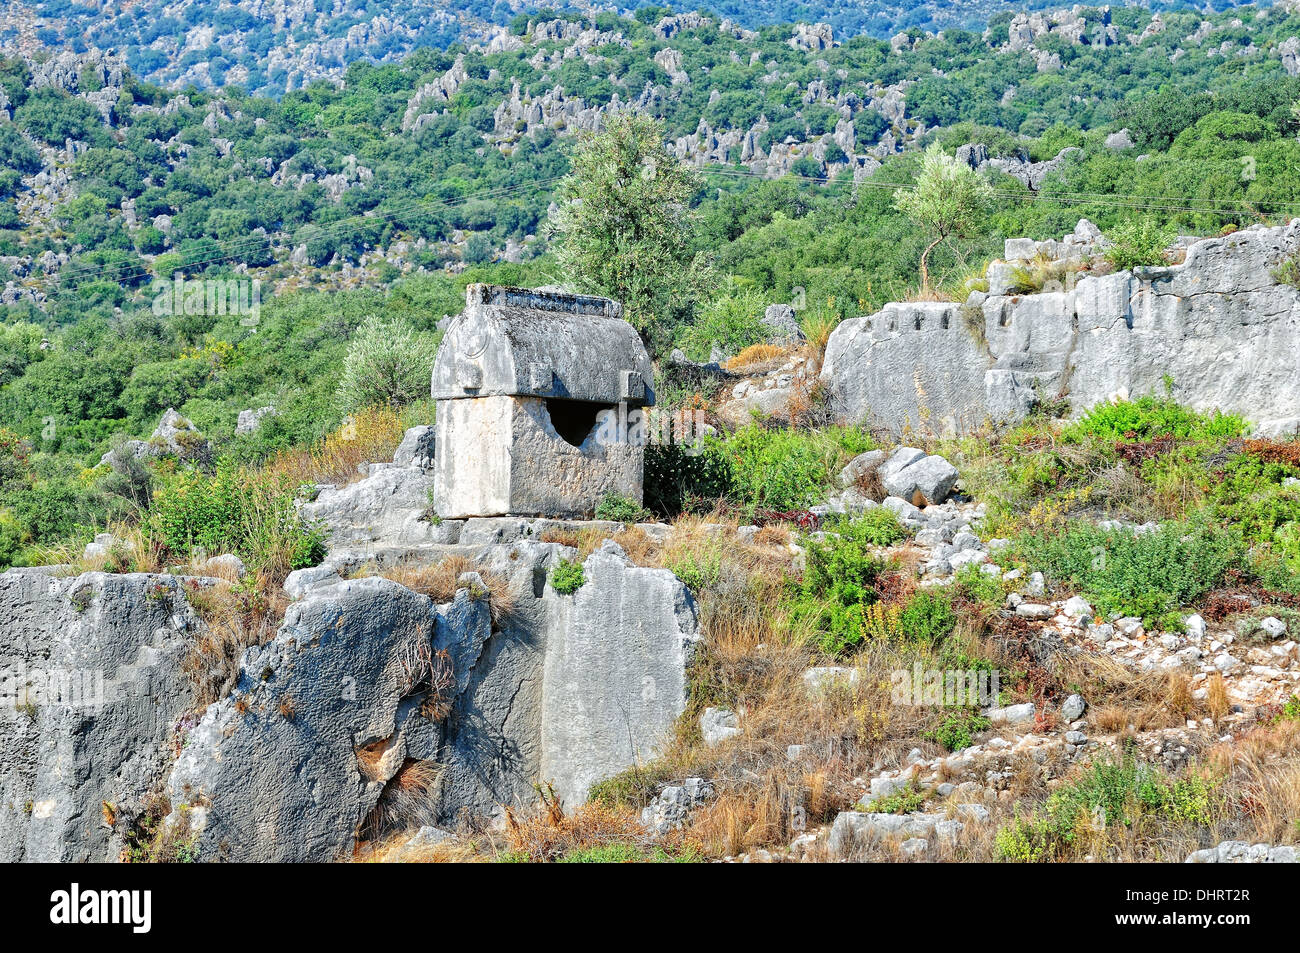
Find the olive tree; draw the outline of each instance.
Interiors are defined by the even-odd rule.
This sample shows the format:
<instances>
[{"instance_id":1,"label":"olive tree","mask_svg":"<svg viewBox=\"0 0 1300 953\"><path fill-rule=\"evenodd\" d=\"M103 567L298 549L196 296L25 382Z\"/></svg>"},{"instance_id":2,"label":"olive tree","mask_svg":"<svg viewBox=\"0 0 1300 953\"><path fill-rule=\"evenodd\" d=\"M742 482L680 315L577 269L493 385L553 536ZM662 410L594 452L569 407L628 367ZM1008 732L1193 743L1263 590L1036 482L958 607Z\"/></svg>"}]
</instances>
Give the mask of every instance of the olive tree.
<instances>
[{"instance_id":1,"label":"olive tree","mask_svg":"<svg viewBox=\"0 0 1300 953\"><path fill-rule=\"evenodd\" d=\"M941 243L951 237L966 237L974 230L993 197L993 190L986 180L969 166L946 154L938 143L933 143L923 154L921 170L914 187L898 191L893 204L897 209L927 231L932 238L923 250L920 260L921 287L923 293L930 291L928 264L930 253Z\"/></svg>"},{"instance_id":2,"label":"olive tree","mask_svg":"<svg viewBox=\"0 0 1300 953\"><path fill-rule=\"evenodd\" d=\"M671 340L674 326L682 321L706 282L709 267L696 248L697 215L690 204L700 186L699 176L665 149L661 122L647 116L622 112L610 118L603 132L580 138L572 156L572 171L559 186L557 208L551 223L554 249L564 280L580 291L608 296L623 303L626 316L654 352L663 350Z\"/></svg>"},{"instance_id":3,"label":"olive tree","mask_svg":"<svg viewBox=\"0 0 1300 953\"><path fill-rule=\"evenodd\" d=\"M417 332L401 317L376 314L366 318L355 333L349 345L337 391L338 402L346 410L381 405L397 408L427 394L437 345L432 335Z\"/></svg>"}]
</instances>

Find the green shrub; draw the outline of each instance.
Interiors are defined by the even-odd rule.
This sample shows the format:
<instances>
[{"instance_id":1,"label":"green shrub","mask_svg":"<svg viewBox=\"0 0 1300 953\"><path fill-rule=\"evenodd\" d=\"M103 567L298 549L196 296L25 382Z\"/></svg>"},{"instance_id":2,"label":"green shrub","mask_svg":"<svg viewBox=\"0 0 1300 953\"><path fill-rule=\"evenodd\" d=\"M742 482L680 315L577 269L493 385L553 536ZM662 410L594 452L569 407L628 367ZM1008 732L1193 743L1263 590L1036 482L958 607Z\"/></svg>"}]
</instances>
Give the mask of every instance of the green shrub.
<instances>
[{"instance_id":1,"label":"green shrub","mask_svg":"<svg viewBox=\"0 0 1300 953\"><path fill-rule=\"evenodd\" d=\"M944 714L936 727L925 733L924 737L942 746L949 751L957 751L971 746L974 742L974 736L992 727L991 721L977 711L963 709Z\"/></svg>"},{"instance_id":2,"label":"green shrub","mask_svg":"<svg viewBox=\"0 0 1300 953\"><path fill-rule=\"evenodd\" d=\"M147 526L171 553L186 557L198 550L210 554L231 552L240 556L256 568L272 568L282 572L314 565L325 556L324 530L305 521L298 515L292 484L287 480L244 468L221 466L211 476L196 469L183 470L161 479L154 492Z\"/></svg>"},{"instance_id":3,"label":"green shrub","mask_svg":"<svg viewBox=\"0 0 1300 953\"><path fill-rule=\"evenodd\" d=\"M688 511L706 511L729 494L732 485L730 460L717 441L709 441L695 451L679 444L652 444L646 447L644 461L644 495L647 508L657 516L671 518Z\"/></svg>"},{"instance_id":4,"label":"green shrub","mask_svg":"<svg viewBox=\"0 0 1300 953\"><path fill-rule=\"evenodd\" d=\"M1285 284L1300 289L1300 252L1292 254L1284 259L1271 272L1273 279L1280 284Z\"/></svg>"},{"instance_id":5,"label":"green shrub","mask_svg":"<svg viewBox=\"0 0 1300 953\"><path fill-rule=\"evenodd\" d=\"M894 814L906 814L918 811L923 807L930 793L917 788L914 781L909 781L908 785L902 790L889 795L878 797L865 806L865 810L877 813Z\"/></svg>"},{"instance_id":6,"label":"green shrub","mask_svg":"<svg viewBox=\"0 0 1300 953\"><path fill-rule=\"evenodd\" d=\"M847 459L875 447L874 441L866 430L858 427L830 428L820 431L765 428L757 424L750 424L735 433L722 447L730 461L732 478L731 495L734 502L749 512L759 509L786 511L803 509L822 501Z\"/></svg>"},{"instance_id":7,"label":"green shrub","mask_svg":"<svg viewBox=\"0 0 1300 953\"><path fill-rule=\"evenodd\" d=\"M648 517L648 511L633 499L616 494L610 494L603 498L598 504L595 510L596 519L618 522L631 523L641 522Z\"/></svg>"},{"instance_id":8,"label":"green shrub","mask_svg":"<svg viewBox=\"0 0 1300 953\"><path fill-rule=\"evenodd\" d=\"M1148 819L1209 827L1220 804L1216 781L1196 774L1170 779L1157 769L1124 755L1119 761L1095 761L1078 778L1053 790L1042 811L1027 819L1018 818L998 832L995 842L998 851L1005 859L1031 861L1067 855L1082 829L1141 828Z\"/></svg>"},{"instance_id":9,"label":"green shrub","mask_svg":"<svg viewBox=\"0 0 1300 953\"><path fill-rule=\"evenodd\" d=\"M377 314L367 317L356 331L349 345L337 390L338 401L344 410L379 405L397 407L427 395L429 370L432 366L438 338L434 335L415 331L403 316L392 314Z\"/></svg>"},{"instance_id":10,"label":"green shrub","mask_svg":"<svg viewBox=\"0 0 1300 953\"><path fill-rule=\"evenodd\" d=\"M807 548L804 574L793 594L792 616L795 621L811 625L823 650L832 655L839 655L864 639L864 609L878 600L879 596L874 586L885 564L872 554L868 527L858 519L840 525L837 532L822 539L811 540Z\"/></svg>"},{"instance_id":11,"label":"green shrub","mask_svg":"<svg viewBox=\"0 0 1300 953\"><path fill-rule=\"evenodd\" d=\"M1097 609L1142 617L1150 625L1161 623L1174 627L1172 620L1161 619L1221 584L1227 570L1244 566L1245 548L1238 534L1217 526L1169 522L1150 532L1137 533L1126 529L1104 530L1088 522L1073 522L1062 532L1050 535L1024 534L1016 542L1017 555L1056 580L1077 586Z\"/></svg>"},{"instance_id":12,"label":"green shrub","mask_svg":"<svg viewBox=\"0 0 1300 953\"><path fill-rule=\"evenodd\" d=\"M552 570L550 576L550 582L553 589L559 594L568 595L575 593L586 582L583 568L580 562L565 559L561 559Z\"/></svg>"},{"instance_id":13,"label":"green shrub","mask_svg":"<svg viewBox=\"0 0 1300 953\"><path fill-rule=\"evenodd\" d=\"M1283 706L1275 720L1279 721L1283 720L1300 721L1300 696L1292 696Z\"/></svg>"},{"instance_id":14,"label":"green shrub","mask_svg":"<svg viewBox=\"0 0 1300 953\"><path fill-rule=\"evenodd\" d=\"M761 321L767 301L761 292L745 286L733 279L728 279L723 286L722 292L699 310L695 321L683 327L676 342L689 359L696 361L710 361L714 344L729 356L734 356L748 346L762 342L770 331Z\"/></svg>"},{"instance_id":15,"label":"green shrub","mask_svg":"<svg viewBox=\"0 0 1300 953\"><path fill-rule=\"evenodd\" d=\"M600 804L612 809L641 809L657 795L662 786L672 780L671 768L663 761L653 761L647 765L635 766L596 782L590 788L587 795L587 803Z\"/></svg>"},{"instance_id":16,"label":"green shrub","mask_svg":"<svg viewBox=\"0 0 1300 953\"><path fill-rule=\"evenodd\" d=\"M1166 250L1175 239L1174 230L1161 225L1154 217L1145 217L1127 220L1111 230L1107 236L1113 244L1106 250L1106 259L1118 270L1125 270L1137 267L1165 265L1168 261Z\"/></svg>"},{"instance_id":17,"label":"green shrub","mask_svg":"<svg viewBox=\"0 0 1300 953\"><path fill-rule=\"evenodd\" d=\"M931 589L922 589L909 599L902 609L899 620L899 628L904 638L917 644L937 645L947 638L955 627L957 620L949 594Z\"/></svg>"},{"instance_id":18,"label":"green shrub","mask_svg":"<svg viewBox=\"0 0 1300 953\"><path fill-rule=\"evenodd\" d=\"M991 607L1000 607L1005 600L1006 589L1001 578L983 572L977 564L967 564L959 569L954 578L954 591L959 597Z\"/></svg>"},{"instance_id":19,"label":"green shrub","mask_svg":"<svg viewBox=\"0 0 1300 953\"><path fill-rule=\"evenodd\" d=\"M1023 819L1018 817L1000 828L995 836L995 850L1002 859L1019 863L1031 863L1040 861L1047 856L1051 846L1050 831L1046 822L1039 818Z\"/></svg>"},{"instance_id":20,"label":"green shrub","mask_svg":"<svg viewBox=\"0 0 1300 953\"><path fill-rule=\"evenodd\" d=\"M909 534L892 511L881 507L875 507L850 520L833 522L827 529L836 530L843 522L851 522L854 527L853 531L861 533L863 539L877 546L889 546L907 537Z\"/></svg>"},{"instance_id":21,"label":"green shrub","mask_svg":"<svg viewBox=\"0 0 1300 953\"><path fill-rule=\"evenodd\" d=\"M1186 440L1208 441L1232 439L1243 436L1249 426L1241 416L1219 412L1202 413L1186 408L1170 398L1147 395L1134 400L1098 404L1062 432L1062 442L1078 443L1087 437L1096 437L1111 441L1139 441L1162 437L1173 437Z\"/></svg>"},{"instance_id":22,"label":"green shrub","mask_svg":"<svg viewBox=\"0 0 1300 953\"><path fill-rule=\"evenodd\" d=\"M701 552L687 551L668 564L668 568L694 593L698 593L707 588L718 585L722 576L722 552L720 544L713 540Z\"/></svg>"}]
</instances>

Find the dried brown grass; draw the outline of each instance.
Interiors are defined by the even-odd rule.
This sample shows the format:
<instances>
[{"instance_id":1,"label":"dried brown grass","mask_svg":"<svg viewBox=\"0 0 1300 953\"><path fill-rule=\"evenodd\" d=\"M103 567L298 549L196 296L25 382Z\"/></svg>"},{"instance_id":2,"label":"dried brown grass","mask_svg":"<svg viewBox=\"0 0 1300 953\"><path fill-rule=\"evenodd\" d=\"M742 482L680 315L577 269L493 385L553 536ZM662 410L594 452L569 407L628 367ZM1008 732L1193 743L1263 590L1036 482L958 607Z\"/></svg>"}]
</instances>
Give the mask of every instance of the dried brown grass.
<instances>
[{"instance_id":1,"label":"dried brown grass","mask_svg":"<svg viewBox=\"0 0 1300 953\"><path fill-rule=\"evenodd\" d=\"M785 359L792 352L787 348L765 343L759 343L746 348L722 365L725 369L734 371Z\"/></svg>"},{"instance_id":2,"label":"dried brown grass","mask_svg":"<svg viewBox=\"0 0 1300 953\"><path fill-rule=\"evenodd\" d=\"M455 598L460 578L464 573L477 572L487 588L487 593L477 594L489 599L494 625L505 624L518 610L518 600L505 577L478 567L473 560L462 556L449 556L432 565L404 564L377 570L367 567L362 573L378 575L427 596L436 603L450 602Z\"/></svg>"},{"instance_id":3,"label":"dried brown grass","mask_svg":"<svg viewBox=\"0 0 1300 953\"><path fill-rule=\"evenodd\" d=\"M263 468L270 477L286 479L292 485L311 483L347 484L363 478L358 468L363 463L390 460L410 422L420 416L430 417L424 404L418 404L401 411L381 406L357 411L336 430L314 445L281 451L268 461Z\"/></svg>"},{"instance_id":4,"label":"dried brown grass","mask_svg":"<svg viewBox=\"0 0 1300 953\"><path fill-rule=\"evenodd\" d=\"M206 625L196 637L182 667L194 687L196 706L201 709L228 696L238 681L241 658L248 647L265 644L275 637L289 600L283 591L258 576L255 582L236 585L226 582L206 586L192 580L186 583L184 589L187 600Z\"/></svg>"},{"instance_id":5,"label":"dried brown grass","mask_svg":"<svg viewBox=\"0 0 1300 953\"><path fill-rule=\"evenodd\" d=\"M631 846L636 852L647 853L657 848L672 850L687 846L679 834L656 839L642 827L634 810L597 803L585 803L566 815L551 787L545 785L539 788L539 799L533 807L523 809L505 807L505 835L491 837L491 846L495 855L534 862L550 862L580 851L590 851L616 844Z\"/></svg>"}]
</instances>

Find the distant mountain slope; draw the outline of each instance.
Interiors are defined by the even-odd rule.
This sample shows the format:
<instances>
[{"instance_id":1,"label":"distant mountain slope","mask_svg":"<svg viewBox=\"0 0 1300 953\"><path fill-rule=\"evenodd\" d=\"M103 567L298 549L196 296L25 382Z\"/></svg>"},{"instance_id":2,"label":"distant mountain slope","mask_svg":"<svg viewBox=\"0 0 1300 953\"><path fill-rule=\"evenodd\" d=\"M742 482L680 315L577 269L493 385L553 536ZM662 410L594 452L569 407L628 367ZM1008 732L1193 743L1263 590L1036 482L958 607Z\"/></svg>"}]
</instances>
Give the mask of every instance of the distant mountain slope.
<instances>
[{"instance_id":1,"label":"distant mountain slope","mask_svg":"<svg viewBox=\"0 0 1300 953\"><path fill-rule=\"evenodd\" d=\"M408 0L396 4L372 0L140 0L134 3L75 4L64 0L32 0L27 5L7 4L0 14L0 44L80 51L97 50L120 54L137 76L175 88L233 85L277 95L323 77L340 77L349 63L359 60L390 63L417 49L499 42L515 17L544 7L597 16L612 6L582 0L549 4L515 0ZM658 20L653 11L669 6L679 11L706 10L752 30L767 25L797 22L829 24L840 40L861 33L884 39L908 29L937 30L956 27L982 30L989 23L1008 22L1014 11L1068 8L1072 4L1055 0L834 0L822 3L796 0L679 0L655 7L633 0L623 8L641 8L644 21ZM1176 0L1156 0L1139 6L1154 10L1232 8L1235 0L1193 3Z\"/></svg>"}]
</instances>

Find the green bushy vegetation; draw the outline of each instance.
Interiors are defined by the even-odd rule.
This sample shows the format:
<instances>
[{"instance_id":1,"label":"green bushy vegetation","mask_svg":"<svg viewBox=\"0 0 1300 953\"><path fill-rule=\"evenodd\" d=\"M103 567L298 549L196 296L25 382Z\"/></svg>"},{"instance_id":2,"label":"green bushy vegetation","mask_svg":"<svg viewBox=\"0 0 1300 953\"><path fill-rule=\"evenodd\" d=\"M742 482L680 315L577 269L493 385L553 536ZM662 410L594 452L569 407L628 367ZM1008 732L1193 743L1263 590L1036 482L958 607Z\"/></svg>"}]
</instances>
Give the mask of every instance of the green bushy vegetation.
<instances>
[{"instance_id":1,"label":"green bushy vegetation","mask_svg":"<svg viewBox=\"0 0 1300 953\"><path fill-rule=\"evenodd\" d=\"M1246 550L1239 535L1220 526L1169 522L1145 533L1128 529L1102 529L1091 523L1082 521L1069 524L1063 531L1049 535L1026 533L1017 540L1017 555L1055 580L1075 586L1102 612L1138 616L1167 630L1178 630L1175 612L1221 584L1229 570L1244 566Z\"/></svg>"},{"instance_id":2,"label":"green bushy vegetation","mask_svg":"<svg viewBox=\"0 0 1300 953\"><path fill-rule=\"evenodd\" d=\"M991 721L977 711L960 709L942 714L938 725L926 733L925 737L949 751L958 751L971 746L976 735L992 727Z\"/></svg>"},{"instance_id":3,"label":"green bushy vegetation","mask_svg":"<svg viewBox=\"0 0 1300 953\"><path fill-rule=\"evenodd\" d=\"M198 551L209 555L230 552L241 556L257 569L278 560L288 571L317 564L325 555L325 536L321 529L311 526L298 516L294 502L296 488L285 477L224 465L211 475L192 469L175 472L160 480L153 496L148 525L162 544L173 555L186 559Z\"/></svg>"},{"instance_id":4,"label":"green bushy vegetation","mask_svg":"<svg viewBox=\"0 0 1300 953\"><path fill-rule=\"evenodd\" d=\"M646 509L638 503L634 499L616 494L611 494L602 499L597 505L594 514L597 519L628 523L642 522L649 515Z\"/></svg>"},{"instance_id":5,"label":"green bushy vegetation","mask_svg":"<svg viewBox=\"0 0 1300 953\"><path fill-rule=\"evenodd\" d=\"M552 569L549 577L552 588L561 595L570 595L577 592L586 582L582 563L562 558Z\"/></svg>"},{"instance_id":6,"label":"green bushy vegetation","mask_svg":"<svg viewBox=\"0 0 1300 953\"><path fill-rule=\"evenodd\" d=\"M1210 825L1222 807L1215 779L1194 773L1172 779L1126 755L1119 760L1094 762L1072 781L1054 790L1041 811L1024 818L1019 817L999 830L994 843L1002 859L1025 862L1069 859L1106 840L1108 831L1124 831L1135 837L1154 834L1164 823L1204 828Z\"/></svg>"},{"instance_id":7,"label":"green bushy vegetation","mask_svg":"<svg viewBox=\"0 0 1300 953\"><path fill-rule=\"evenodd\" d=\"M850 521L838 525L835 533L821 540L809 540L806 553L806 565L802 577L792 594L792 619L816 633L822 649L828 654L834 656L861 642L864 636L865 610L880 599L875 584L885 568L883 561L871 551L870 529L863 523Z\"/></svg>"},{"instance_id":8,"label":"green bushy vegetation","mask_svg":"<svg viewBox=\"0 0 1300 953\"><path fill-rule=\"evenodd\" d=\"M876 813L895 814L904 814L911 813L921 810L929 796L929 792L919 789L913 782L909 782L906 788L893 794L879 797L862 808Z\"/></svg>"},{"instance_id":9,"label":"green bushy vegetation","mask_svg":"<svg viewBox=\"0 0 1300 953\"><path fill-rule=\"evenodd\" d=\"M1099 404L1085 412L1078 421L1064 428L1060 437L1067 442L1080 442L1090 437L1112 441L1135 441L1169 437L1190 441L1215 441L1241 437L1247 432L1247 423L1238 415L1215 411L1203 413L1192 410L1167 397L1145 395L1132 400Z\"/></svg>"},{"instance_id":10,"label":"green bushy vegetation","mask_svg":"<svg viewBox=\"0 0 1300 953\"><path fill-rule=\"evenodd\" d=\"M1112 229L1108 237L1112 243L1105 253L1107 260L1118 270L1167 264L1169 259L1166 250L1175 240L1174 230L1161 224L1154 217L1146 216L1141 218L1124 222Z\"/></svg>"},{"instance_id":11,"label":"green bushy vegetation","mask_svg":"<svg viewBox=\"0 0 1300 953\"><path fill-rule=\"evenodd\" d=\"M758 509L785 511L803 509L821 500L845 463L854 456L877 446L867 430L856 427L837 427L816 431L766 427L753 422L714 446L729 463L731 475L728 497L741 508L751 511Z\"/></svg>"},{"instance_id":12,"label":"green bushy vegetation","mask_svg":"<svg viewBox=\"0 0 1300 953\"><path fill-rule=\"evenodd\" d=\"M856 532L860 533L866 541L878 546L890 546L908 537L908 530L902 526L894 512L882 507L874 507L850 520ZM828 528L833 530L837 524L833 522Z\"/></svg>"}]
</instances>

